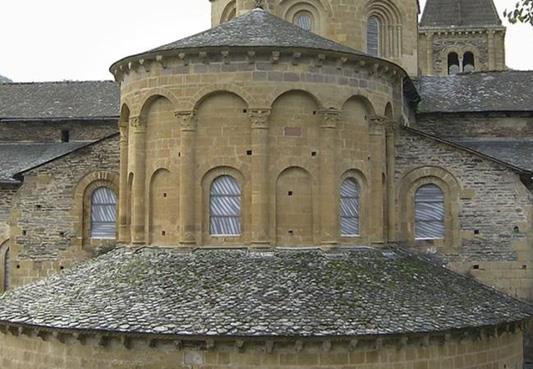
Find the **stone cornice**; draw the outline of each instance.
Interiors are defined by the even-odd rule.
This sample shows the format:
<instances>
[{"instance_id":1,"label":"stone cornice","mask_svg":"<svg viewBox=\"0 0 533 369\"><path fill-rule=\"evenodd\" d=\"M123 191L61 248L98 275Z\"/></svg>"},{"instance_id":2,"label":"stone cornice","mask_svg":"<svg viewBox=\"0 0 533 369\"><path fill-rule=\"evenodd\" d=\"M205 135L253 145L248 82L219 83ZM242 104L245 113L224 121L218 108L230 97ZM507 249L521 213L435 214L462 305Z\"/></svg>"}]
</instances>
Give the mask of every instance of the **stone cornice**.
<instances>
[{"instance_id":1,"label":"stone cornice","mask_svg":"<svg viewBox=\"0 0 533 369\"><path fill-rule=\"evenodd\" d=\"M424 27L419 27L419 34L443 35L468 34L479 34L501 32L506 32L506 27L500 26L483 26L461 27L433 27L428 26Z\"/></svg>"},{"instance_id":2,"label":"stone cornice","mask_svg":"<svg viewBox=\"0 0 533 369\"><path fill-rule=\"evenodd\" d=\"M443 332L421 333L381 336L335 336L313 337L243 337L221 336L178 336L136 333L132 332L95 331L71 329L58 329L5 322L0 322L0 334L37 338L43 341L55 341L61 344L69 344L73 342L78 342L83 345L89 345L105 347L115 344L121 345L127 349L132 349L134 345L138 345L156 348L160 345L173 345L178 351L185 347L203 350L213 350L220 346L229 347L233 346L236 351L242 352L259 347L263 347L265 351L270 353L276 351L278 345L286 347L288 343L293 344L294 352L301 352L306 346L319 347L324 353L341 348L351 351L361 348L379 350L386 346L402 349L410 345L417 346L444 345L450 342L462 342L466 340L482 341L498 337L505 334L514 334L526 330L530 322L524 321L495 326L470 328Z\"/></svg>"}]
</instances>

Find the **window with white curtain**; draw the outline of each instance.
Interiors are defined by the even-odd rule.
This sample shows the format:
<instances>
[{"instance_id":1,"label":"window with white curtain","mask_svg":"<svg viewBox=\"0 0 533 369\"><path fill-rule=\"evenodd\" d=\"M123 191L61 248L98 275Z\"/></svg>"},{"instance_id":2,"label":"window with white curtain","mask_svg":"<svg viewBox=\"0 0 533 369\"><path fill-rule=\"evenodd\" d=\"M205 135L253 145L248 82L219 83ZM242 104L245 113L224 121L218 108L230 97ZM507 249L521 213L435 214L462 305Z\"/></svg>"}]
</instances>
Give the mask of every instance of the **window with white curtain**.
<instances>
[{"instance_id":1,"label":"window with white curtain","mask_svg":"<svg viewBox=\"0 0 533 369\"><path fill-rule=\"evenodd\" d=\"M380 22L378 18L373 16L368 19L367 30L367 53L372 56L379 56L380 42Z\"/></svg>"},{"instance_id":2,"label":"window with white curtain","mask_svg":"<svg viewBox=\"0 0 533 369\"><path fill-rule=\"evenodd\" d=\"M216 236L238 236L241 232L241 192L239 184L236 179L231 176L225 175L215 179L211 185L210 194L210 234Z\"/></svg>"},{"instance_id":3,"label":"window with white curtain","mask_svg":"<svg viewBox=\"0 0 533 369\"><path fill-rule=\"evenodd\" d=\"M306 11L300 11L295 15L294 19L294 23L301 28L307 31L312 31L313 29L313 16L310 12Z\"/></svg>"},{"instance_id":4,"label":"window with white curtain","mask_svg":"<svg viewBox=\"0 0 533 369\"><path fill-rule=\"evenodd\" d=\"M117 201L116 194L109 187L98 187L93 193L91 199L91 237L95 239L114 239L116 235L116 207Z\"/></svg>"},{"instance_id":5,"label":"window with white curtain","mask_svg":"<svg viewBox=\"0 0 533 369\"><path fill-rule=\"evenodd\" d=\"M444 195L441 189L436 185L431 184L422 186L416 191L415 198L415 225L416 239L424 240L443 239L445 234L445 218Z\"/></svg>"},{"instance_id":6,"label":"window with white curtain","mask_svg":"<svg viewBox=\"0 0 533 369\"><path fill-rule=\"evenodd\" d=\"M354 178L349 178L344 180L341 186L340 195L340 214L341 236L350 237L358 236L360 233L360 219L359 215L360 193L359 183Z\"/></svg>"}]
</instances>

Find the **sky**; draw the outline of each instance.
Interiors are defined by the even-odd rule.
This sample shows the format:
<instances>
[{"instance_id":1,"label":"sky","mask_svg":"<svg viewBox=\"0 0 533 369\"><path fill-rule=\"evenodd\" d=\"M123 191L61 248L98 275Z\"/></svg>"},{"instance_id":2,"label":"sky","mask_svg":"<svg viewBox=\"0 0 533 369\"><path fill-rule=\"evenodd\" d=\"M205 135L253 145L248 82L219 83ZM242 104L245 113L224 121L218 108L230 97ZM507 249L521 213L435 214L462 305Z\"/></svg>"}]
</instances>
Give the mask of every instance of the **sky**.
<instances>
[{"instance_id":1,"label":"sky","mask_svg":"<svg viewBox=\"0 0 533 369\"><path fill-rule=\"evenodd\" d=\"M126 56L156 47L210 28L210 4L208 0L127 0L5 0L0 3L0 12L3 16L0 22L0 74L18 82L69 80L98 80L113 79L108 69L112 63ZM507 46L507 65L514 69L533 69L533 27L529 25L512 25L508 27ZM501 16L505 7L512 7L516 0L495 0ZM420 0L423 7L426 0Z\"/></svg>"}]
</instances>

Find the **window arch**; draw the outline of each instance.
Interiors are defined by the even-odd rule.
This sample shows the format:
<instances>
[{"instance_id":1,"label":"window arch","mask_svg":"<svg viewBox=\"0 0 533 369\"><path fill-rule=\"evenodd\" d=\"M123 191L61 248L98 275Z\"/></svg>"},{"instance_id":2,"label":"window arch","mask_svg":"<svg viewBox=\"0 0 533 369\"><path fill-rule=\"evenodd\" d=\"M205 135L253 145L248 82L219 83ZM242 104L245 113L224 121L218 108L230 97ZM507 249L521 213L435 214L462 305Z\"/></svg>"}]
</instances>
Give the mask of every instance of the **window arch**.
<instances>
[{"instance_id":1,"label":"window arch","mask_svg":"<svg viewBox=\"0 0 533 369\"><path fill-rule=\"evenodd\" d=\"M210 218L210 234L213 236L239 236L241 233L241 192L240 185L234 177L228 175L224 175L217 178L212 182L210 190L209 210Z\"/></svg>"},{"instance_id":2,"label":"window arch","mask_svg":"<svg viewBox=\"0 0 533 369\"><path fill-rule=\"evenodd\" d=\"M448 54L448 74L451 75L456 74L461 72L460 68L459 57L457 53L456 52L452 52Z\"/></svg>"},{"instance_id":3,"label":"window arch","mask_svg":"<svg viewBox=\"0 0 533 369\"><path fill-rule=\"evenodd\" d=\"M313 31L314 19L314 18L311 12L304 10L305 11L300 11L295 14L293 22L294 24L307 31Z\"/></svg>"},{"instance_id":4,"label":"window arch","mask_svg":"<svg viewBox=\"0 0 533 369\"><path fill-rule=\"evenodd\" d=\"M440 187L434 184L427 184L417 188L415 195L415 238L418 240L427 240L444 239L445 235L445 217L444 194Z\"/></svg>"},{"instance_id":5,"label":"window arch","mask_svg":"<svg viewBox=\"0 0 533 369\"><path fill-rule=\"evenodd\" d=\"M380 30L381 24L379 19L375 16L368 17L367 28L367 54L374 56L380 56Z\"/></svg>"},{"instance_id":6,"label":"window arch","mask_svg":"<svg viewBox=\"0 0 533 369\"><path fill-rule=\"evenodd\" d=\"M347 178L342 183L340 191L340 218L341 236L346 237L360 236L360 187L358 182L353 178Z\"/></svg>"},{"instance_id":7,"label":"window arch","mask_svg":"<svg viewBox=\"0 0 533 369\"><path fill-rule=\"evenodd\" d=\"M116 237L116 210L117 200L115 192L108 187L103 186L95 189L92 194L91 199L91 226L90 230L91 238L96 239L112 239Z\"/></svg>"},{"instance_id":8,"label":"window arch","mask_svg":"<svg viewBox=\"0 0 533 369\"><path fill-rule=\"evenodd\" d=\"M0 245L0 260L2 269L2 273L0 276L0 292L6 292L10 286L10 271L11 267L10 258L9 239Z\"/></svg>"},{"instance_id":9,"label":"window arch","mask_svg":"<svg viewBox=\"0 0 533 369\"><path fill-rule=\"evenodd\" d=\"M475 58L473 53L471 52L465 52L463 58L463 71L466 72L474 72L475 70Z\"/></svg>"}]
</instances>

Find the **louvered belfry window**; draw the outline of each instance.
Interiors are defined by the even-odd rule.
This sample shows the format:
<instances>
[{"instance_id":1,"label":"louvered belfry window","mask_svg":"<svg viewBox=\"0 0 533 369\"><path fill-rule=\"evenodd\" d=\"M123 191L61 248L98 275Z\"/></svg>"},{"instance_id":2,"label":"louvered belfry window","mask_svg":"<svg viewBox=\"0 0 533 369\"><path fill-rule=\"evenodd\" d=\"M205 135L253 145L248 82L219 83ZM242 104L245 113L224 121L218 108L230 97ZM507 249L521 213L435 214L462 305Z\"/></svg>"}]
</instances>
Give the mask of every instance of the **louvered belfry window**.
<instances>
[{"instance_id":1,"label":"louvered belfry window","mask_svg":"<svg viewBox=\"0 0 533 369\"><path fill-rule=\"evenodd\" d=\"M438 186L431 184L422 186L416 191L415 198L415 225L416 239L424 240L439 239L443 239L445 234L445 218L444 195L442 191Z\"/></svg>"},{"instance_id":2,"label":"louvered belfry window","mask_svg":"<svg viewBox=\"0 0 533 369\"><path fill-rule=\"evenodd\" d=\"M367 30L367 54L374 56L379 56L380 40L380 22L378 18L373 16L368 19Z\"/></svg>"},{"instance_id":3,"label":"louvered belfry window","mask_svg":"<svg viewBox=\"0 0 533 369\"><path fill-rule=\"evenodd\" d=\"M240 187L236 179L230 176L225 175L214 180L211 186L210 195L210 234L216 236L238 236L241 232L241 221L240 217L241 209L241 192Z\"/></svg>"},{"instance_id":4,"label":"louvered belfry window","mask_svg":"<svg viewBox=\"0 0 533 369\"><path fill-rule=\"evenodd\" d=\"M352 178L345 179L341 185L340 211L341 236L348 237L358 236L360 233L360 216L359 218L360 191L359 186L356 180Z\"/></svg>"},{"instance_id":5,"label":"louvered belfry window","mask_svg":"<svg viewBox=\"0 0 533 369\"><path fill-rule=\"evenodd\" d=\"M311 13L307 11L301 11L296 14L294 23L301 28L307 31L312 31L313 27L313 17Z\"/></svg>"},{"instance_id":6,"label":"louvered belfry window","mask_svg":"<svg viewBox=\"0 0 533 369\"><path fill-rule=\"evenodd\" d=\"M93 192L91 200L91 237L95 239L113 239L116 235L116 207L117 201L116 194L109 187L99 187Z\"/></svg>"}]
</instances>

